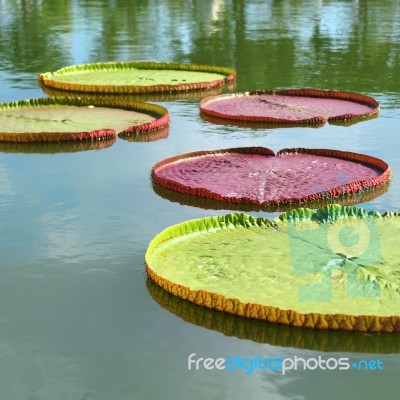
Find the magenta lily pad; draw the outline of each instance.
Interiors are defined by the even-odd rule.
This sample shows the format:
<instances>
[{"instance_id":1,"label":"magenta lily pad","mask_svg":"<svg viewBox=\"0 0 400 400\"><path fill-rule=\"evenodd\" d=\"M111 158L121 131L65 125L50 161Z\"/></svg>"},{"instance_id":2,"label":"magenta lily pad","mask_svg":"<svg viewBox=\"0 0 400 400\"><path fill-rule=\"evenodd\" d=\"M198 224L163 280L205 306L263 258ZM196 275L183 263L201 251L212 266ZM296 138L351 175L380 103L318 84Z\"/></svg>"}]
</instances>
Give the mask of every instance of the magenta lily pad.
<instances>
[{"instance_id":1,"label":"magenta lily pad","mask_svg":"<svg viewBox=\"0 0 400 400\"><path fill-rule=\"evenodd\" d=\"M208 210L227 210L253 212L261 211L266 212L288 212L298 207L298 203L282 203L262 204L240 203L218 200L212 198L202 197L181 193L153 183L153 189L156 194L165 199L172 202L187 206L196 207ZM379 197L387 192L390 186L390 182L386 183L374 188L359 191L359 192L347 195L343 195L336 197L327 197L316 200L301 202L301 206L313 209L321 208L333 204L338 204L342 206L352 206L363 203L369 202Z\"/></svg>"},{"instance_id":2,"label":"magenta lily pad","mask_svg":"<svg viewBox=\"0 0 400 400\"><path fill-rule=\"evenodd\" d=\"M0 142L48 142L94 140L101 140L113 138L118 134L127 135L157 130L169 125L169 112L163 107L147 103L121 100L117 101L109 101L97 98L54 97L29 100L0 104Z\"/></svg>"},{"instance_id":3,"label":"magenta lily pad","mask_svg":"<svg viewBox=\"0 0 400 400\"><path fill-rule=\"evenodd\" d=\"M391 170L387 163L375 157L356 153L325 149L284 149L275 154L272 150L260 147L245 147L208 151L201 151L183 154L160 161L153 167L152 177L155 184L180 193L227 202L252 204L265 206L277 204L310 202L368 191L386 184L390 180Z\"/></svg>"},{"instance_id":4,"label":"magenta lily pad","mask_svg":"<svg viewBox=\"0 0 400 400\"><path fill-rule=\"evenodd\" d=\"M292 89L290 90L267 90L206 97L200 102L200 110L206 115L233 121L280 123L291 124L322 124L328 121L348 121L369 118L377 115L379 111L379 103L371 97L356 93L309 89Z\"/></svg>"}]
</instances>

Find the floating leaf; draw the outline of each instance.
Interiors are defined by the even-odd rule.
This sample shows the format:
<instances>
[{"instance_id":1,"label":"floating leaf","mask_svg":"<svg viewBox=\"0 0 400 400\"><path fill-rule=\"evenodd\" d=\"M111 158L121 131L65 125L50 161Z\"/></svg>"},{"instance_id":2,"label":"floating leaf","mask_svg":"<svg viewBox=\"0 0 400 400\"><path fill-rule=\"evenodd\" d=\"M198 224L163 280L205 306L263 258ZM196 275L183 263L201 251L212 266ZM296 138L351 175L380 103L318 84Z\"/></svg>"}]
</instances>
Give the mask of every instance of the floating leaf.
<instances>
[{"instance_id":1,"label":"floating leaf","mask_svg":"<svg viewBox=\"0 0 400 400\"><path fill-rule=\"evenodd\" d=\"M41 73L38 78L43 84L57 89L87 92L116 93L141 93L174 92L204 89L221 86L236 79L236 72L230 68L215 66L173 63L139 62L112 62L108 63L96 63L65 67L54 72Z\"/></svg>"},{"instance_id":2,"label":"floating leaf","mask_svg":"<svg viewBox=\"0 0 400 400\"><path fill-rule=\"evenodd\" d=\"M117 133L127 135L160 129L168 124L169 120L168 111L163 107L147 103L120 100L111 102L96 98L78 98L68 97L66 98L48 98L36 99L0 104L0 142L50 142L82 140L102 140L115 137Z\"/></svg>"},{"instance_id":3,"label":"floating leaf","mask_svg":"<svg viewBox=\"0 0 400 400\"><path fill-rule=\"evenodd\" d=\"M400 214L389 213L384 215L355 208L333 205L320 210L298 209L283 215L272 221L243 214L232 214L189 221L170 227L160 233L150 242L146 255L146 266L149 277L161 287L176 296L202 306L238 316L300 327L339 330L352 330L364 332L400 332L400 251L397 244L400 231Z\"/></svg>"},{"instance_id":4,"label":"floating leaf","mask_svg":"<svg viewBox=\"0 0 400 400\"><path fill-rule=\"evenodd\" d=\"M180 193L227 202L256 205L266 207L289 203L315 202L324 199L332 199L371 190L387 183L391 174L389 166L383 161L373 157L355 153L324 149L283 149L276 154L270 149L259 147L246 147L209 151L201 151L183 154L160 161L153 167L152 177L155 184Z\"/></svg>"},{"instance_id":5,"label":"floating leaf","mask_svg":"<svg viewBox=\"0 0 400 400\"><path fill-rule=\"evenodd\" d=\"M200 108L203 114L209 116L210 122L214 122L212 117L219 119L252 123L258 122L265 123L298 125L303 124L315 124L320 126L327 121L333 122L358 120L376 116L379 111L379 103L371 97L356 93L310 89L291 89L289 90L267 90L206 97L200 102Z\"/></svg>"}]
</instances>

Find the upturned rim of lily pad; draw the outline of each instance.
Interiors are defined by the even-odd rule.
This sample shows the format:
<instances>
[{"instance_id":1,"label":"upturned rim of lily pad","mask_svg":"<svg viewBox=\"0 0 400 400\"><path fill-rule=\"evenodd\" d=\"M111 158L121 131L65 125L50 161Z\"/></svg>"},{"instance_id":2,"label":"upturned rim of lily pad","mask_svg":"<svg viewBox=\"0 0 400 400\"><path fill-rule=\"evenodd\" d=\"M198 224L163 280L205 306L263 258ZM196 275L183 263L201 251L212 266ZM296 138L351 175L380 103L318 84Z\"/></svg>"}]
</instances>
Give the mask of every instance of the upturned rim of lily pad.
<instances>
[{"instance_id":1,"label":"upturned rim of lily pad","mask_svg":"<svg viewBox=\"0 0 400 400\"><path fill-rule=\"evenodd\" d=\"M345 194L335 197L327 197L316 200L297 203L278 203L261 205L248 203L237 203L205 197L196 196L175 191L159 185L152 181L152 188L157 195L171 202L186 206L197 207L206 210L225 210L241 212L288 212L300 206L312 209L322 208L332 204L338 204L342 206L354 206L358 204L369 202L379 197L387 192L390 186L390 179L388 181L374 188L370 188L351 194Z\"/></svg>"},{"instance_id":2,"label":"upturned rim of lily pad","mask_svg":"<svg viewBox=\"0 0 400 400\"><path fill-rule=\"evenodd\" d=\"M202 283L193 288L183 282L185 278L180 275L179 283L170 277L165 277L164 273L158 271L153 259L158 251L164 251L171 243L181 243L184 238L188 240L215 234L221 231L231 232L236 229L240 230L263 229L280 230L283 234L288 228L288 224L298 227L301 231L301 225L310 223L323 224L341 223L347 219L354 221L363 221L376 220L386 222L400 217L400 213L387 212L383 214L355 207L343 207L339 205L331 205L322 209L314 210L303 208L296 209L281 215L273 220L261 217L257 218L246 214L229 214L221 216L214 216L185 221L169 227L158 234L150 241L145 256L145 267L148 276L159 286L175 296L201 306L241 317L303 328L368 332L376 333L380 332L391 333L400 332L400 315L377 315L373 313L327 313L314 311L310 312L302 312L295 309L282 308L274 305L248 302L242 302L239 298L221 294L217 290L209 291L203 287ZM189 268L190 262L186 257L187 266L182 264L182 268ZM313 308L319 308L317 301ZM238 243L238 252L240 252L240 243ZM396 283L393 290L398 288Z\"/></svg>"},{"instance_id":3,"label":"upturned rim of lily pad","mask_svg":"<svg viewBox=\"0 0 400 400\"><path fill-rule=\"evenodd\" d=\"M164 92L169 93L207 89L225 85L225 84L236 80L236 71L230 68L219 66L149 61L130 61L128 62L117 62L91 63L64 67L53 72L49 72L41 73L38 77L39 82L47 86L63 90L100 93L122 93L129 94L152 93ZM72 74L77 72L108 71L141 70L170 70L211 73L221 74L221 78L208 81L201 81L190 83L165 84L147 85L123 84L113 84L109 82L105 82L100 84L87 84L62 81L62 77L68 74Z\"/></svg>"},{"instance_id":4,"label":"upturned rim of lily pad","mask_svg":"<svg viewBox=\"0 0 400 400\"><path fill-rule=\"evenodd\" d=\"M0 103L0 113L23 108L30 109L57 106L100 107L140 112L155 117L153 121L143 123L131 126L121 132L117 132L113 129L107 128L81 132L77 131L65 132L52 131L40 132L34 132L24 131L14 132L5 131L3 127L0 127L0 142L50 142L71 141L94 140L102 140L114 138L118 135L127 135L154 131L168 126L169 122L169 114L167 109L159 105L123 99L114 99L112 100L95 97L48 97L46 98L38 98L12 102Z\"/></svg>"},{"instance_id":5,"label":"upturned rim of lily pad","mask_svg":"<svg viewBox=\"0 0 400 400\"><path fill-rule=\"evenodd\" d=\"M202 99L200 103L200 107L202 118L211 122L222 124L225 119L239 126L241 121L245 127L252 127L263 123L276 124L271 126L273 127L311 125L321 126L328 122L347 126L351 121L355 122L372 118L378 115L380 108L379 103L372 97L362 94L353 92L330 90L307 88L300 88L298 89L276 89L257 90L241 93L225 94L207 97ZM260 96L267 96L274 95L328 99L343 100L367 106L371 109L361 114L355 114L351 112L343 113L329 117L318 115L300 119L291 119L280 117L274 117L267 115L254 115L236 114L214 110L209 108L214 104L228 100L234 100L239 101L248 98L254 98Z\"/></svg>"},{"instance_id":6,"label":"upturned rim of lily pad","mask_svg":"<svg viewBox=\"0 0 400 400\"><path fill-rule=\"evenodd\" d=\"M232 148L191 152L182 154L167 158L156 163L153 167L151 173L152 180L156 185L181 193L193 196L202 197L224 202L248 204L259 206L268 207L284 204L314 203L326 199L334 199L341 196L354 194L368 191L386 184L391 178L391 168L386 162L378 158L358 153L329 149L286 148L278 151L276 154L270 149L262 147L241 147L237 148ZM173 179L161 176L161 172L164 168L175 164L178 165L181 161L198 159L208 157L212 159L215 155L219 155L228 157L235 154L244 155L257 155L269 157L274 156L302 154L336 158L361 164L380 170L380 175L372 178L350 182L326 190L295 198L280 198L267 201L261 203L258 199L242 196L238 197L232 196L227 196L222 193L210 190L206 187L186 185Z\"/></svg>"},{"instance_id":7,"label":"upturned rim of lily pad","mask_svg":"<svg viewBox=\"0 0 400 400\"><path fill-rule=\"evenodd\" d=\"M45 85L42 81L38 81L38 85L45 94L50 97L98 97L111 102L123 100L128 101L157 102L170 102L180 100L200 100L205 97L210 96L215 96L223 93L225 89L232 91L235 89L236 81L232 81L223 86L218 86L210 88L189 91L169 92L134 93L101 93L67 90L60 89Z\"/></svg>"}]
</instances>

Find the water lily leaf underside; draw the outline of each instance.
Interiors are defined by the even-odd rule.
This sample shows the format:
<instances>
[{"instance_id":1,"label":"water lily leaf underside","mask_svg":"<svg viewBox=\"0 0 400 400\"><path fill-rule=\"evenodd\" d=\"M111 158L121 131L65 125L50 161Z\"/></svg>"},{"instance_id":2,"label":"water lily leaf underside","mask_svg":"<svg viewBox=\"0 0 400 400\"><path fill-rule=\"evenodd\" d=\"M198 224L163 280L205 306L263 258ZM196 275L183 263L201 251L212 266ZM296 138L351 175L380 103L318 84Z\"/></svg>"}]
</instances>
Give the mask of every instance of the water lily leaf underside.
<instances>
[{"instance_id":1,"label":"water lily leaf underside","mask_svg":"<svg viewBox=\"0 0 400 400\"><path fill-rule=\"evenodd\" d=\"M202 306L239 316L301 327L340 330L353 330L365 332L400 332L400 253L398 242L400 231L400 214L389 213L382 215L357 208L332 205L320 210L298 209L285 214L272 221L243 214L232 214L189 221L168 228L156 236L151 242L146 253L146 266L149 277L166 290L176 296Z\"/></svg>"}]
</instances>

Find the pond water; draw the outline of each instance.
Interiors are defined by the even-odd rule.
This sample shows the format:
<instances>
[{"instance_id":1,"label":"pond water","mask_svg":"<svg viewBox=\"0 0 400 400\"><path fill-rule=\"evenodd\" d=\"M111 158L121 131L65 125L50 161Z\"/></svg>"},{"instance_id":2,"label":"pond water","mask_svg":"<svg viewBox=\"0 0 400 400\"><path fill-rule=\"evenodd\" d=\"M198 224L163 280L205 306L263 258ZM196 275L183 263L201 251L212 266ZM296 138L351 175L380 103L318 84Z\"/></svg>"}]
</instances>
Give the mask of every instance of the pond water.
<instances>
[{"instance_id":1,"label":"pond water","mask_svg":"<svg viewBox=\"0 0 400 400\"><path fill-rule=\"evenodd\" d=\"M209 0L137 0L133 2L118 0L53 0L0 0L0 77L2 102L45 96L35 80L38 74L73 64L102 61L149 60L221 65L238 70L237 90L309 87L355 91L375 97L381 104L380 117L348 126L325 125L319 128L252 128L216 125L199 118L199 98L147 98L170 109L171 123L167 137L153 142L130 142L119 139L98 150L83 146L0 145L0 399L13 400L244 399L374 399L382 397L399 400L400 336L351 334L343 332L315 332L243 320L202 309L168 296L146 280L144 256L149 241L165 227L191 218L225 214L227 210L204 209L169 201L154 193L150 179L151 166L159 160L182 152L240 146L265 146L275 151L287 147L331 148L359 152L382 158L392 166L393 178L388 192L361 206L370 210L400 210L400 136L400 2L396 0L331 0ZM381 359L385 370L311 371L291 371L284 375L277 371L255 371L247 376L244 371L188 370L187 361L191 352L200 357L348 357L352 360ZM272 218L279 213L254 213Z\"/></svg>"}]
</instances>

